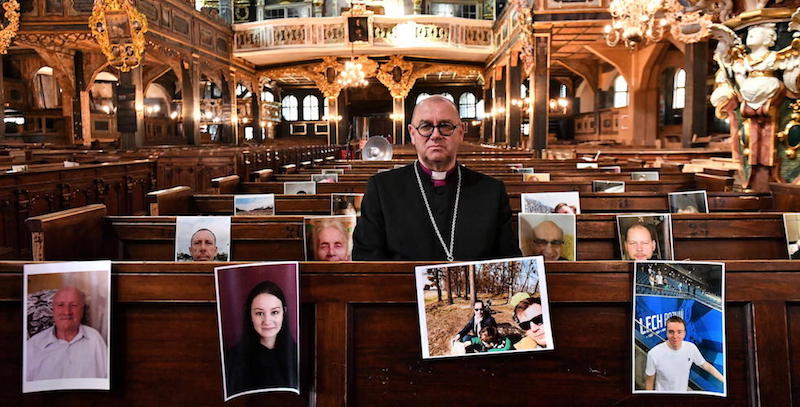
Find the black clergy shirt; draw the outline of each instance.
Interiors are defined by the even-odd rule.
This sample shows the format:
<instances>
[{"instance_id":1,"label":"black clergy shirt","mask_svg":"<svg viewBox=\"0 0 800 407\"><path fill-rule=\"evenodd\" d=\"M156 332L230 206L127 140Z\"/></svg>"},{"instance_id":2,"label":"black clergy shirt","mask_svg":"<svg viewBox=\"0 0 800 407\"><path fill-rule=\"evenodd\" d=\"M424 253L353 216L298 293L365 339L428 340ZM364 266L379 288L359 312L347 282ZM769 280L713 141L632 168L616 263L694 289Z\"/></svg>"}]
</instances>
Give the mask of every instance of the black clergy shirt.
<instances>
[{"instance_id":1,"label":"black clergy shirt","mask_svg":"<svg viewBox=\"0 0 800 407\"><path fill-rule=\"evenodd\" d=\"M369 178L366 192L361 205L361 214L354 232L353 260L446 261L447 256L434 230L419 189L413 165L408 166L377 174ZM461 193L455 231L454 260L478 260L521 256L518 241L512 230L512 215L504 185L500 181L461 166L462 180ZM445 243L449 247L451 226L458 179L458 170L449 175L445 186L434 187L429 175L418 167L421 180L433 214Z\"/></svg>"}]
</instances>

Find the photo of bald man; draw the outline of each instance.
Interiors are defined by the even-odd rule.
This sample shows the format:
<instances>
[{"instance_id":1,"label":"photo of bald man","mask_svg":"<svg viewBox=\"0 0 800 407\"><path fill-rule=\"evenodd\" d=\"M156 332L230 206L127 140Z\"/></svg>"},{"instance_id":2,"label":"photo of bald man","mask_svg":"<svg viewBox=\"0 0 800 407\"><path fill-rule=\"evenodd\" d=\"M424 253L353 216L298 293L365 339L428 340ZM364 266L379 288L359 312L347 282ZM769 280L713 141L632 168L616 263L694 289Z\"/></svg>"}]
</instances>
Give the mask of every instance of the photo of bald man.
<instances>
[{"instance_id":1,"label":"photo of bald man","mask_svg":"<svg viewBox=\"0 0 800 407\"><path fill-rule=\"evenodd\" d=\"M543 256L546 261L576 261L576 228L575 224L576 218L574 214L550 214L532 213L519 215L519 236L520 248L524 256L539 255Z\"/></svg>"}]
</instances>

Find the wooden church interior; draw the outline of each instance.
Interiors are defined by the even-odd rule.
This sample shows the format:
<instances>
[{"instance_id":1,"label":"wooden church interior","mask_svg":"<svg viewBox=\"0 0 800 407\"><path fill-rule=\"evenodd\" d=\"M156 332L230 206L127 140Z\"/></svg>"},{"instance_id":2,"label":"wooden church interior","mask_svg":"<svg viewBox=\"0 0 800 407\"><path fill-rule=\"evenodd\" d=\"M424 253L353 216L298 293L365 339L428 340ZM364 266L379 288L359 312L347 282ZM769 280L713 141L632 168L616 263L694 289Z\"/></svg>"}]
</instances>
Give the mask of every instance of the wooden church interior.
<instances>
[{"instance_id":1,"label":"wooden church interior","mask_svg":"<svg viewBox=\"0 0 800 407\"><path fill-rule=\"evenodd\" d=\"M276 216L232 218L232 258L236 261L301 261L301 394L261 393L236 399L233 405L432 405L449 399L467 405L611 405L800 406L800 262L788 258L782 212L800 212L800 165L794 161L800 126L800 106L789 107L798 96L789 84L767 114L750 119L728 104L715 105L712 94L720 87L719 42L708 25L720 23L743 38L755 24L778 23L773 50L790 59L797 0L664 1L656 15L630 17L646 0L374 0L367 1L153 0L22 0L2 18L0 113L0 287L1 399L5 405L223 405L212 263L173 263L174 220L181 215L231 215L233 194L276 193ZM522 192L580 191L582 214L577 216L577 262L547 262L556 351L521 356L425 361L421 359L413 271L418 262L303 262L303 216L330 214L330 193L364 192L368 176L415 159L407 128L416 102L440 93L457 103L466 131L458 162L504 181L516 222ZM672 215L676 259L723 261L726 266L727 397L632 395L630 368L631 262L620 260L614 213L668 212L668 192L707 190L710 213ZM27 262L111 259L113 263L112 391L21 394L22 269ZM336 183L318 184L315 195L283 195L283 181L299 181L339 164L352 164ZM385 136L394 155L387 161L362 160L360 147L373 136ZM775 161L767 166L750 158L756 133L767 130ZM513 163L552 174L550 182L524 182L508 168ZM626 180L625 193L592 193L592 180ZM631 181L631 171L658 171L659 181ZM576 169L577 163L590 161L621 169ZM105 17L122 12L123 22Z\"/></svg>"}]
</instances>

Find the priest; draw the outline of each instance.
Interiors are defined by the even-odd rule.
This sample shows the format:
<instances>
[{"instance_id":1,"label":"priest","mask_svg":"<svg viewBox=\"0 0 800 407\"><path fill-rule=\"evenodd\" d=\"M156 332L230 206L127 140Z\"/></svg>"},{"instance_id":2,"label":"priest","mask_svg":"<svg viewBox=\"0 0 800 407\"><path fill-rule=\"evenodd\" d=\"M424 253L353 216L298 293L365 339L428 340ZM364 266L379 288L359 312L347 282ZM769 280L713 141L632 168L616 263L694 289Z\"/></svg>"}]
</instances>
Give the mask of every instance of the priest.
<instances>
[{"instance_id":1,"label":"priest","mask_svg":"<svg viewBox=\"0 0 800 407\"><path fill-rule=\"evenodd\" d=\"M492 259L521 256L517 239L512 230L512 215L505 187L500 181L457 164L456 156L465 131L455 103L439 95L426 98L415 107L408 129L418 157L414 164L373 175L369 180L354 235L353 260L416 261L443 261Z\"/></svg>"}]
</instances>

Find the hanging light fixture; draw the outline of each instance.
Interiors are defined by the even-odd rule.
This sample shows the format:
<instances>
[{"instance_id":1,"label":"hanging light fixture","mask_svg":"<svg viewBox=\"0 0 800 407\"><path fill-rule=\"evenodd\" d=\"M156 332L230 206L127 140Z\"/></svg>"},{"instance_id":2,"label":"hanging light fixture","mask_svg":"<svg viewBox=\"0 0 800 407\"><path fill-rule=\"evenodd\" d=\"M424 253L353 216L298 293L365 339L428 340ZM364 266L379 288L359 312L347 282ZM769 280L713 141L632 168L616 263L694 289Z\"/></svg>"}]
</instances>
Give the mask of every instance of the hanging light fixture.
<instances>
[{"instance_id":1,"label":"hanging light fixture","mask_svg":"<svg viewBox=\"0 0 800 407\"><path fill-rule=\"evenodd\" d=\"M665 15L666 5L663 0L612 0L609 6L609 11L612 17L612 23L605 27L606 39L608 45L613 47L622 42L629 48L633 49L638 45L647 41L657 42L662 39L668 25L668 21Z\"/></svg>"},{"instance_id":2,"label":"hanging light fixture","mask_svg":"<svg viewBox=\"0 0 800 407\"><path fill-rule=\"evenodd\" d=\"M343 71L339 74L338 83L343 87L363 87L367 85L366 75L363 64L357 59L354 58L346 62L345 62Z\"/></svg>"}]
</instances>

